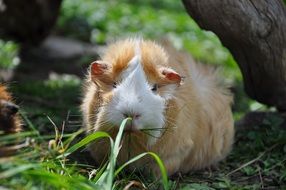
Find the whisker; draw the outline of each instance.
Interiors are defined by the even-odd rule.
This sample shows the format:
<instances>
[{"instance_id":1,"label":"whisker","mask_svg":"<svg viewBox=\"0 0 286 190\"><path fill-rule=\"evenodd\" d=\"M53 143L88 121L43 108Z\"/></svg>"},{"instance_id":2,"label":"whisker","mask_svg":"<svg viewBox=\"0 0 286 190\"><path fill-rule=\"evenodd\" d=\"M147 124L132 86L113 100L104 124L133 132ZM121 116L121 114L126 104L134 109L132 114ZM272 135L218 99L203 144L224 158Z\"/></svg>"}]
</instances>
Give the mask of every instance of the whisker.
<instances>
[{"instance_id":1,"label":"whisker","mask_svg":"<svg viewBox=\"0 0 286 190\"><path fill-rule=\"evenodd\" d=\"M155 137L157 136L151 135L151 134L144 131L142 131L143 133L154 138L160 139L159 138L161 137Z\"/></svg>"},{"instance_id":2,"label":"whisker","mask_svg":"<svg viewBox=\"0 0 286 190\"><path fill-rule=\"evenodd\" d=\"M172 131L176 128L178 128L178 126L174 123L170 121L166 120L165 122L169 124L167 128L166 127L166 131Z\"/></svg>"},{"instance_id":3,"label":"whisker","mask_svg":"<svg viewBox=\"0 0 286 190\"><path fill-rule=\"evenodd\" d=\"M151 130L149 131L154 130L165 130L167 128L148 128L146 129L142 129L139 131L148 131Z\"/></svg>"},{"instance_id":4,"label":"whisker","mask_svg":"<svg viewBox=\"0 0 286 190\"><path fill-rule=\"evenodd\" d=\"M98 123L95 124L97 125L93 127L88 129L87 132L89 132L95 130L95 128L99 128L105 125L106 128L105 129L106 131L110 131L113 127L110 125L110 121L111 120L107 119ZM106 124L109 124L109 125L106 126Z\"/></svg>"},{"instance_id":5,"label":"whisker","mask_svg":"<svg viewBox=\"0 0 286 190\"><path fill-rule=\"evenodd\" d=\"M74 124L83 123L81 121L67 121L67 124Z\"/></svg>"},{"instance_id":6,"label":"whisker","mask_svg":"<svg viewBox=\"0 0 286 190\"><path fill-rule=\"evenodd\" d=\"M165 122L167 122L167 123L172 125L175 126L176 126L176 120L173 120L170 118L166 119Z\"/></svg>"}]
</instances>

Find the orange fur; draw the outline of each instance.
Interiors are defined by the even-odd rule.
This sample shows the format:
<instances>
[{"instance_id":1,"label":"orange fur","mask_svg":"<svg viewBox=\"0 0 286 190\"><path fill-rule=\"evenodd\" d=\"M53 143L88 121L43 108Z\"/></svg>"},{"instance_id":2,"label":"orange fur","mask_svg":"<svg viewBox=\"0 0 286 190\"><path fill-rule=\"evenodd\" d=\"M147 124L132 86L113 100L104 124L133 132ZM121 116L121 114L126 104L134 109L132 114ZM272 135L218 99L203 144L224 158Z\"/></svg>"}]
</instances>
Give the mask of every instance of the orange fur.
<instances>
[{"instance_id":1,"label":"orange fur","mask_svg":"<svg viewBox=\"0 0 286 190\"><path fill-rule=\"evenodd\" d=\"M170 175L176 172L187 172L194 169L200 169L214 164L225 157L231 149L234 134L233 121L230 105L232 101L232 97L226 88L218 82L216 74L213 70L205 66L196 64L188 54L176 50L169 44L165 42L162 46L150 41L142 41L140 45L142 60L142 65L148 80L151 83L156 83L160 86L158 93L160 94L166 84L171 82L164 77L160 70L160 67L170 67L181 75L185 77L184 84L178 86L173 98L168 103L165 112L166 123L165 124L165 131L161 137L154 145L148 147L147 140L147 136L142 132L126 133L124 136L121 150L119 155L118 162L122 164L132 157L146 151L152 151L158 154L163 160ZM109 132L113 138L116 136L117 128L105 122L106 117L100 113L99 109L113 98L111 89L105 88L103 89L94 82L89 74L86 84L83 101L81 108L84 119L84 123L89 131L103 130ZM111 69L107 72L108 78L113 78L115 83L123 70L127 68L129 62L134 55L135 41L131 39L122 41L116 42L108 48L102 60L108 63ZM107 157L109 144L107 140L102 140L91 145L90 150L93 157L100 163ZM144 163L154 164L148 159L144 159L135 163L134 167L138 167Z\"/></svg>"}]
</instances>

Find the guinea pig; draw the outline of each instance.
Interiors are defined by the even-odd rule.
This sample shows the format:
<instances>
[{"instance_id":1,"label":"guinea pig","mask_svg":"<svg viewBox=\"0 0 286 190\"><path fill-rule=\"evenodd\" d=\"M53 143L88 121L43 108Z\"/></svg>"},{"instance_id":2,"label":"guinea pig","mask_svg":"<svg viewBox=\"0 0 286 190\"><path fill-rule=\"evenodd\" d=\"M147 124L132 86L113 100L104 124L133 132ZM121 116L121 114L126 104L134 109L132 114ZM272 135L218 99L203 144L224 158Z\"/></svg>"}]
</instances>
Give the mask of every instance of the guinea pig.
<instances>
[{"instance_id":1,"label":"guinea pig","mask_svg":"<svg viewBox=\"0 0 286 190\"><path fill-rule=\"evenodd\" d=\"M1 135L12 134L20 131L21 129L21 121L17 113L18 111L18 106L13 103L11 95L7 90L6 86L2 84L0 84L0 137L1 139ZM18 146L1 146L0 144L0 157L7 156L9 156L16 152L16 150L20 147Z\"/></svg>"},{"instance_id":2,"label":"guinea pig","mask_svg":"<svg viewBox=\"0 0 286 190\"><path fill-rule=\"evenodd\" d=\"M19 107L13 103L11 95L7 90L6 86L5 86L2 84L0 84L0 131L4 132L5 133L11 133L18 132L20 129L20 120L17 114Z\"/></svg>"},{"instance_id":3,"label":"guinea pig","mask_svg":"<svg viewBox=\"0 0 286 190\"><path fill-rule=\"evenodd\" d=\"M97 131L104 131L108 133L114 138L123 119L129 117L133 120L126 126L117 163L122 164L138 154L148 151L157 153L164 163L169 175L179 172L185 173L192 170L201 169L212 165L223 159L230 152L233 142L234 133L233 120L231 109L232 96L227 87L218 80L217 72L211 68L194 62L191 56L186 53L178 51L168 43L159 44L152 41L135 38L131 38L115 42L108 46L101 60L95 61L91 64L84 86L84 94L81 106L84 126L89 133ZM108 157L110 144L106 138L92 143L89 147L90 152L95 161L100 164ZM155 168L150 158L145 158L134 163L132 167L148 167L151 171Z\"/></svg>"}]
</instances>

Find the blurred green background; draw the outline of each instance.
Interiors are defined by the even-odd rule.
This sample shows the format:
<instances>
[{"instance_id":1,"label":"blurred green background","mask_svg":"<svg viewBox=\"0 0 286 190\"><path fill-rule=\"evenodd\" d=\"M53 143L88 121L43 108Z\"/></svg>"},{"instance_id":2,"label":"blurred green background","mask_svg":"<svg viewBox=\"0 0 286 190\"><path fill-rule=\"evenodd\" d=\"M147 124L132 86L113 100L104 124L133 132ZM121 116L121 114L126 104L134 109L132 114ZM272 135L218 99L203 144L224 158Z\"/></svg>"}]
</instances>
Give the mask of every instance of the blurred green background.
<instances>
[{"instance_id":1,"label":"blurred green background","mask_svg":"<svg viewBox=\"0 0 286 190\"><path fill-rule=\"evenodd\" d=\"M86 43L90 43L96 46L101 46L118 39L133 36L142 36L150 39L159 40L163 38L167 38L174 44L176 48L184 50L192 54L195 59L205 63L219 66L222 71L222 78L228 83L232 85L235 93L235 117L239 118L243 113L252 109L263 108L260 104L250 100L246 97L243 91L241 74L234 60L228 50L224 48L218 38L211 32L201 30L195 22L189 17L180 1L167 0L163 1L141 0L123 0L119 1L111 0L87 0L83 1L73 0L67 0L63 2L57 23L52 33L54 35L75 39ZM66 86L74 85L74 81L69 84L69 80L61 81L60 76L56 79L61 85L50 85L56 80L47 78L46 81L23 81L20 86L11 84L17 98L19 97L32 94L43 102L50 99L64 99L60 95L61 90L65 91ZM15 69L19 64L19 57L18 53L20 49L19 45L11 41L6 41L0 40L0 68L4 69ZM53 101L50 103L55 105L54 109L43 107L40 108L32 102L27 107L23 106L30 114L35 112L40 113L44 111L47 114L58 115L62 117L64 112L69 109L76 109L75 105L78 101L73 102L72 99L69 104L66 104L62 102ZM69 64L81 64L85 69L94 58L89 56L84 56L78 61L71 60ZM80 81L74 88L76 93L69 96L80 96L79 90L80 86ZM51 91L59 91L53 95L58 98L55 98L50 96ZM73 80L78 80L82 75L77 78L69 77ZM56 118L56 120L61 120L61 118ZM67 65L62 64L64 68ZM86 71L83 69L82 74ZM66 100L70 99L64 98Z\"/></svg>"},{"instance_id":2,"label":"blurred green background","mask_svg":"<svg viewBox=\"0 0 286 190\"><path fill-rule=\"evenodd\" d=\"M93 43L100 44L117 39L133 36L141 36L148 38L160 40L163 37L168 37L174 44L177 48L184 49L190 52L196 59L213 64L224 65L227 69L234 70L232 73L235 77L240 78L235 62L229 53L221 44L217 37L211 32L202 31L194 21L189 17L180 1L167 0L163 1L141 0L137 0L133 1L129 0L117 1L99 1L87 0L83 3L75 0L63 1L65 2L58 22L57 29L61 34Z\"/></svg>"}]
</instances>

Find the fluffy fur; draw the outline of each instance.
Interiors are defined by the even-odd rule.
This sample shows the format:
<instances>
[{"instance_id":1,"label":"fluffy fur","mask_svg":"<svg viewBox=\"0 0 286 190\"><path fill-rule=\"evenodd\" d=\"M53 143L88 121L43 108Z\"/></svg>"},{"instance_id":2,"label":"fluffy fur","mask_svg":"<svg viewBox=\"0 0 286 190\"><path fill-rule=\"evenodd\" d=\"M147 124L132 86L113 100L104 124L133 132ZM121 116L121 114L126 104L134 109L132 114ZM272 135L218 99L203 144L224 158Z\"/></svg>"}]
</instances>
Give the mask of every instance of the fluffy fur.
<instances>
[{"instance_id":1,"label":"fluffy fur","mask_svg":"<svg viewBox=\"0 0 286 190\"><path fill-rule=\"evenodd\" d=\"M232 97L227 89L217 81L216 72L209 68L195 63L189 55L175 50L169 43L163 43L159 45L154 42L137 39L127 39L110 45L107 49L101 60L92 64L86 81L83 101L81 107L86 128L90 132L102 130L107 132L115 138L120 123L127 116L133 117L133 122L128 127L132 129L125 132L119 157L118 162L122 164L132 157L146 151L152 151L158 154L164 162L169 175L178 172L188 172L195 169L200 169L214 164L225 157L231 149L234 132L231 108ZM100 140L90 145L90 151L95 160L100 163L106 159L109 152L109 145L108 140ZM138 167L148 163L150 168L154 168L152 161L147 158L136 162L134 167Z\"/></svg>"}]
</instances>

